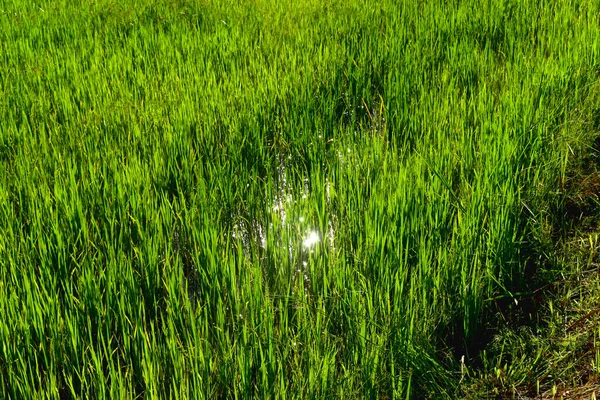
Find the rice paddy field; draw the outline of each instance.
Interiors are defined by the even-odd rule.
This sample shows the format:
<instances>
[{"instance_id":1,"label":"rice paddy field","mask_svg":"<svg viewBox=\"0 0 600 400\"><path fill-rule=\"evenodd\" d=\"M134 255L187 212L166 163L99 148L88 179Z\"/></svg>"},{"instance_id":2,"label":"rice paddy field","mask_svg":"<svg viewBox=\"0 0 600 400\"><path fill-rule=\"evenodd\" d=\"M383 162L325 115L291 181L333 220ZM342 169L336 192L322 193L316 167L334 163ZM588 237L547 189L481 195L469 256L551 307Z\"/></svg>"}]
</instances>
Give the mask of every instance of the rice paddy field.
<instances>
[{"instance_id":1,"label":"rice paddy field","mask_svg":"<svg viewBox=\"0 0 600 400\"><path fill-rule=\"evenodd\" d=\"M600 126L600 3L590 0L384 1L338 0L136 0L52 1L0 0L0 397L13 399L364 398L458 398L469 395L464 383L485 367L482 354L506 314L519 305L519 295L544 276L542 260L561 225L550 212L561 208L563 182L574 160L589 152Z\"/></svg>"}]
</instances>

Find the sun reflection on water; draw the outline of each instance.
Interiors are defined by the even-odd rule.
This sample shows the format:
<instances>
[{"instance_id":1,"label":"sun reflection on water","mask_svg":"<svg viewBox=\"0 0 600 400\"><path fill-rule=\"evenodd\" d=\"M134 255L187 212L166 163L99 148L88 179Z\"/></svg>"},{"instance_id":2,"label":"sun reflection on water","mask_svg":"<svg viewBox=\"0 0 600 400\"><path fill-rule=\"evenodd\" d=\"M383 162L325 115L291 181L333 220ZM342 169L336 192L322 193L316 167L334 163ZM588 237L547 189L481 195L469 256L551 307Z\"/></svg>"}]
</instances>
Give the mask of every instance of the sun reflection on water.
<instances>
[{"instance_id":1,"label":"sun reflection on water","mask_svg":"<svg viewBox=\"0 0 600 400\"><path fill-rule=\"evenodd\" d=\"M310 257L317 249L319 243L323 242L329 250L334 250L336 222L335 217L329 220L325 231L321 232L309 226L311 218L303 213L310 212L310 180L306 177L302 178L302 185L296 190L288 183L286 157L277 156L278 167L276 171L277 177L276 192L269 203L269 208L273 219L267 223L258 219L249 220L242 218L240 209L235 215L232 235L235 242L239 243L245 256L251 256L253 244L264 251L269 246L280 247L288 250L290 265L293 276L301 276L306 286L310 282L309 273ZM331 184L329 179L325 179L325 193L327 204L331 202ZM302 214L298 215L295 211L303 209ZM261 259L266 259L266 252ZM269 234L272 240L267 240Z\"/></svg>"},{"instance_id":2,"label":"sun reflection on water","mask_svg":"<svg viewBox=\"0 0 600 400\"><path fill-rule=\"evenodd\" d=\"M320 242L320 238L319 234L315 231L311 231L303 241L303 245L305 248L309 248L316 244L316 243Z\"/></svg>"}]
</instances>

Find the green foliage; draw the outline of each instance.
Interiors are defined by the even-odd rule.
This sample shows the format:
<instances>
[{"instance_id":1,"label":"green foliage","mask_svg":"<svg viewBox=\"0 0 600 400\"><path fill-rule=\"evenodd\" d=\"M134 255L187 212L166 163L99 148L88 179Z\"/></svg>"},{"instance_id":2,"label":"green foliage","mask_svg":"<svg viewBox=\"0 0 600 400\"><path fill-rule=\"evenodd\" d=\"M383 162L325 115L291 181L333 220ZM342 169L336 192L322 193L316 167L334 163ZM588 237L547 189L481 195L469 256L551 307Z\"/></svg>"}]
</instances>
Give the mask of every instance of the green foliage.
<instances>
[{"instance_id":1,"label":"green foliage","mask_svg":"<svg viewBox=\"0 0 600 400\"><path fill-rule=\"evenodd\" d=\"M586 99L599 70L600 31L598 2L469 1L431 2L287 1L137 0L84 2L0 0L0 344L0 396L11 398L454 398L459 394L460 356L474 357L493 311L490 299L508 295L526 279L524 248L527 235L537 230L526 204L544 204L562 174L573 137L568 116Z\"/></svg>"}]
</instances>

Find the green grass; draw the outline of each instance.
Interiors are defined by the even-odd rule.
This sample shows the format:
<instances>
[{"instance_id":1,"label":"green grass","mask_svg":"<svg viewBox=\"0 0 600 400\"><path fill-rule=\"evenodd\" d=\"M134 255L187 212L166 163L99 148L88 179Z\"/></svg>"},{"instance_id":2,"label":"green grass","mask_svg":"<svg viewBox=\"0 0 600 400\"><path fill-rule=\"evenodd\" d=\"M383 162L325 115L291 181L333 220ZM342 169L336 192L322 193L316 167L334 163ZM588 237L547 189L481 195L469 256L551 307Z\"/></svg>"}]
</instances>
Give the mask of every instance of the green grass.
<instances>
[{"instance_id":1,"label":"green grass","mask_svg":"<svg viewBox=\"0 0 600 400\"><path fill-rule=\"evenodd\" d=\"M542 253L548 228L539 217L556 203L556 188L568 172L570 152L588 143L592 133L570 123L575 116L594 119L600 107L591 100L600 71L600 4L594 1L381 2L260 0L244 2L168 0L0 2L0 397L17 398L454 398L464 395L462 358L474 364L499 320L494 304L527 288L531 255ZM302 243L313 234L321 240L310 247Z\"/></svg>"},{"instance_id":2,"label":"green grass","mask_svg":"<svg viewBox=\"0 0 600 400\"><path fill-rule=\"evenodd\" d=\"M598 194L600 189L598 152L600 141L597 111L588 112L597 107L599 91L593 87L590 95L569 121L572 134L587 139L572 147L568 159L569 169L556 185L557 192L533 216L537 230L536 241L537 273L529 282L530 290L517 295L517 301L503 310L500 317L509 324L497 330L485 351L481 354L479 366L466 366L464 370L466 397L474 399L487 398L515 398L591 399L600 394L599 365L600 356L598 291L600 287L598 255L600 219Z\"/></svg>"}]
</instances>

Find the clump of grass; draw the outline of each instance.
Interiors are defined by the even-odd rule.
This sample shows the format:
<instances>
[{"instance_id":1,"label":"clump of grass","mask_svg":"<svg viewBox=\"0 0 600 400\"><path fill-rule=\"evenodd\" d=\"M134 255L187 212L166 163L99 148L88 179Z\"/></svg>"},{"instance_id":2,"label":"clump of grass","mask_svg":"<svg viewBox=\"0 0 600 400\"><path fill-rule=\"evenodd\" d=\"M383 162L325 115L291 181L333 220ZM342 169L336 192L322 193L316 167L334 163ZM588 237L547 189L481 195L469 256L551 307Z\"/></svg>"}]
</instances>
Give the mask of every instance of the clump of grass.
<instances>
[{"instance_id":1,"label":"clump of grass","mask_svg":"<svg viewBox=\"0 0 600 400\"><path fill-rule=\"evenodd\" d=\"M598 83L591 87L588 97L569 118L570 139L568 158L564 164L565 168L557 180L556 188L544 193L545 198L539 199L537 213L530 217L536 221L531 228L531 240L536 244L531 255L538 258L537 269L528 283L528 290L523 292L512 307L503 311L512 313L510 324L499 330L482 356L482 368L468 370L471 377L465 387L468 398L495 397L514 398L592 398L598 392L597 361L598 302L596 295L599 283L597 258L598 242L598 125L594 118L597 110ZM554 198L553 202L546 201L546 197Z\"/></svg>"}]
</instances>

